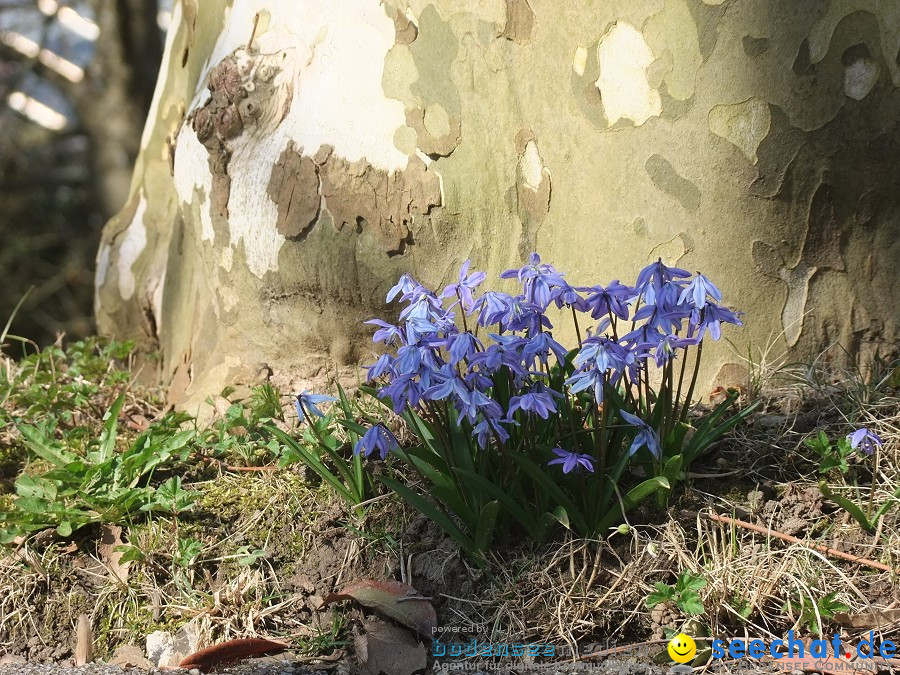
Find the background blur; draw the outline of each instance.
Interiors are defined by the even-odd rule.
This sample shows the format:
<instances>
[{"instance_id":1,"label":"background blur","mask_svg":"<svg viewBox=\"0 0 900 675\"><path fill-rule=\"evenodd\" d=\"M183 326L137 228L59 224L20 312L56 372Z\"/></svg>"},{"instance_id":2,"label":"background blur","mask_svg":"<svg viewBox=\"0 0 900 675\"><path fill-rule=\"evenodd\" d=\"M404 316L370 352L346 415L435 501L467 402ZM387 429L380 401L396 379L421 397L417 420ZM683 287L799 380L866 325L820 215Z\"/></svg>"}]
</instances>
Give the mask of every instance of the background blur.
<instances>
[{"instance_id":1,"label":"background blur","mask_svg":"<svg viewBox=\"0 0 900 675\"><path fill-rule=\"evenodd\" d=\"M0 0L0 276L0 330L28 289L32 289L16 315L10 332L46 345L62 333L74 339L94 332L92 312L94 265L102 225L125 201L145 117L153 94L172 0Z\"/></svg>"}]
</instances>

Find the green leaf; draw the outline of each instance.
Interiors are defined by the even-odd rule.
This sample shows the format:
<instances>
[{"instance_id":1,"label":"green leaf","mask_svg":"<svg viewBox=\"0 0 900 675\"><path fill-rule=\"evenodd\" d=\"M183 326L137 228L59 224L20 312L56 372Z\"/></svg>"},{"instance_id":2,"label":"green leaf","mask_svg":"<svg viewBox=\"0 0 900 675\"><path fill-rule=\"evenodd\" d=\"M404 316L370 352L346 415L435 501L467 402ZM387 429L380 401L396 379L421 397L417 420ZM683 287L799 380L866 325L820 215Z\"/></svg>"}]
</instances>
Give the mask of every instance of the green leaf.
<instances>
[{"instance_id":1,"label":"green leaf","mask_svg":"<svg viewBox=\"0 0 900 675\"><path fill-rule=\"evenodd\" d=\"M644 481L630 490L623 498L621 503L614 506L601 521L598 530L602 532L612 526L614 522L620 520L632 509L660 489L670 489L670 485L668 481L665 477L657 476Z\"/></svg>"},{"instance_id":2,"label":"green leaf","mask_svg":"<svg viewBox=\"0 0 900 675\"><path fill-rule=\"evenodd\" d=\"M676 605L686 613L696 615L702 614L704 611L704 607L699 595L691 591L683 593L676 599Z\"/></svg>"},{"instance_id":3,"label":"green leaf","mask_svg":"<svg viewBox=\"0 0 900 675\"><path fill-rule=\"evenodd\" d=\"M15 483L16 494L22 497L34 497L51 502L57 500L57 488L55 484L43 477L33 477L26 474L22 474L18 478Z\"/></svg>"},{"instance_id":4,"label":"green leaf","mask_svg":"<svg viewBox=\"0 0 900 675\"><path fill-rule=\"evenodd\" d=\"M675 596L675 590L670 586L661 582L655 582L656 591L650 593L645 600L645 604L647 608L653 608L660 604L673 600Z\"/></svg>"},{"instance_id":5,"label":"green leaf","mask_svg":"<svg viewBox=\"0 0 900 675\"><path fill-rule=\"evenodd\" d=\"M832 491L825 480L820 480L818 485L821 493L827 498L835 502L850 514L865 530L870 531L875 528L874 526L860 507L852 501Z\"/></svg>"},{"instance_id":6,"label":"green leaf","mask_svg":"<svg viewBox=\"0 0 900 675\"><path fill-rule=\"evenodd\" d=\"M292 437L276 427L264 424L263 429L277 438L282 444L293 452L308 466L314 471L336 492L346 501L350 504L355 505L359 503L338 477L328 470L318 457L302 446Z\"/></svg>"},{"instance_id":7,"label":"green leaf","mask_svg":"<svg viewBox=\"0 0 900 675\"><path fill-rule=\"evenodd\" d=\"M435 523L465 551L474 559L483 564L482 552L477 547L473 539L465 535L447 515L442 512L420 495L398 481L384 476L376 476L376 478L417 510Z\"/></svg>"},{"instance_id":8,"label":"green leaf","mask_svg":"<svg viewBox=\"0 0 900 675\"><path fill-rule=\"evenodd\" d=\"M590 534L588 526L584 516L572 501L552 479L537 465L523 454L513 452L508 456L527 473L547 496L557 505L564 509L576 530L586 535Z\"/></svg>"},{"instance_id":9,"label":"green leaf","mask_svg":"<svg viewBox=\"0 0 900 675\"><path fill-rule=\"evenodd\" d=\"M474 539L475 546L480 551L487 551L493 538L493 535L496 524L499 511L499 502L495 500L485 504L481 511Z\"/></svg>"},{"instance_id":10,"label":"green leaf","mask_svg":"<svg viewBox=\"0 0 900 675\"><path fill-rule=\"evenodd\" d=\"M24 439L29 450L39 457L61 468L80 459L77 455L65 450L54 440L48 435L44 429L28 425L22 424L17 427Z\"/></svg>"},{"instance_id":11,"label":"green leaf","mask_svg":"<svg viewBox=\"0 0 900 675\"><path fill-rule=\"evenodd\" d=\"M125 392L122 392L103 416L105 423L99 441L99 452L98 463L107 462L115 453L116 437L118 418L120 412L125 402Z\"/></svg>"}]
</instances>

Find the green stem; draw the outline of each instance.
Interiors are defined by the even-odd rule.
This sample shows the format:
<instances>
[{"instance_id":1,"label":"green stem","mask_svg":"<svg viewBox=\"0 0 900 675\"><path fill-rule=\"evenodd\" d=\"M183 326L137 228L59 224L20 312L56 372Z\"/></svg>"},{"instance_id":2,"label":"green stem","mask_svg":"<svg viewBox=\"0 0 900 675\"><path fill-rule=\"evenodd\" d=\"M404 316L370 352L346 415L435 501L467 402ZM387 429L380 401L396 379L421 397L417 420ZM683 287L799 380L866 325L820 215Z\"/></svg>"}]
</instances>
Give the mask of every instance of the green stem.
<instances>
[{"instance_id":1,"label":"green stem","mask_svg":"<svg viewBox=\"0 0 900 675\"><path fill-rule=\"evenodd\" d=\"M697 347L696 359L690 384L684 403L680 418L680 422L685 422L691 405L691 401L698 375L702 354L703 343L701 341Z\"/></svg>"}]
</instances>

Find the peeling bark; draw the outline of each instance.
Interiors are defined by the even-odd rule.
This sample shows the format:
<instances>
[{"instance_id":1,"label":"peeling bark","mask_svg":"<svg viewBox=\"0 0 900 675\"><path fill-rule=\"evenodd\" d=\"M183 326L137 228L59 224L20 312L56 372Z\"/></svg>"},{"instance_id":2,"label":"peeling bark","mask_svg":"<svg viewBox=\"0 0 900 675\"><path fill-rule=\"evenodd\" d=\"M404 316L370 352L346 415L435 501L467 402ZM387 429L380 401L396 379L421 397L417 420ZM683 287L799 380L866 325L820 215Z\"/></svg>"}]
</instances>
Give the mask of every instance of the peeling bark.
<instances>
[{"instance_id":1,"label":"peeling bark","mask_svg":"<svg viewBox=\"0 0 900 675\"><path fill-rule=\"evenodd\" d=\"M863 0L732 3L687 0L551 3L532 0L364 0L358 3L195 0L178 4L127 207L108 225L98 258L97 319L105 332L141 337L164 351L163 376L182 405L191 406L225 383L270 374L285 388L321 386L334 377L355 378L355 363L372 355L364 320L387 312L383 294L404 271L436 286L450 278L465 258L494 275L534 249L570 273L573 282L630 277L653 256L719 279L731 303L745 312L746 329L728 336L756 354L774 340L794 359L840 344L829 354L865 360L897 350L899 302L896 280L900 224L900 6ZM725 345L710 348L705 383L727 384L746 375Z\"/></svg>"}]
</instances>

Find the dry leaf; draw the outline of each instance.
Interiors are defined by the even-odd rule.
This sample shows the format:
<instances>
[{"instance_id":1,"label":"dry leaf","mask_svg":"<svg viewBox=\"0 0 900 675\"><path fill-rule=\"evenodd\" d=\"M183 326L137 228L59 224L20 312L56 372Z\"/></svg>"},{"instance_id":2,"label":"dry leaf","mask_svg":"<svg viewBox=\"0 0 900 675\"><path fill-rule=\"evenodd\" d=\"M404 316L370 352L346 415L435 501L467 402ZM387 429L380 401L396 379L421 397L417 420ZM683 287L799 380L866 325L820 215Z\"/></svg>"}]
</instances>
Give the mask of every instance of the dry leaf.
<instances>
[{"instance_id":1,"label":"dry leaf","mask_svg":"<svg viewBox=\"0 0 900 675\"><path fill-rule=\"evenodd\" d=\"M895 622L900 621L900 609L891 609L867 613L851 614L847 612L837 612L833 615L835 620L842 625L854 628L870 628L881 627Z\"/></svg>"},{"instance_id":2,"label":"dry leaf","mask_svg":"<svg viewBox=\"0 0 900 675\"><path fill-rule=\"evenodd\" d=\"M436 613L428 598L421 596L412 586L394 581L385 581L365 580L351 585L336 593L331 593L326 597L321 606L323 608L337 601L352 599L367 607L380 611L389 617L415 630L425 637L431 638L437 625Z\"/></svg>"},{"instance_id":3,"label":"dry leaf","mask_svg":"<svg viewBox=\"0 0 900 675\"><path fill-rule=\"evenodd\" d=\"M409 675L427 667L427 659L425 647L416 640L410 632L396 626L381 622L370 622L365 625L366 633L356 637L354 643L356 654L364 668L372 675Z\"/></svg>"},{"instance_id":4,"label":"dry leaf","mask_svg":"<svg viewBox=\"0 0 900 675\"><path fill-rule=\"evenodd\" d=\"M76 644L74 658L75 666L82 666L92 661L92 634L90 620L86 614L82 613L78 617L76 629Z\"/></svg>"},{"instance_id":5,"label":"dry leaf","mask_svg":"<svg viewBox=\"0 0 900 675\"><path fill-rule=\"evenodd\" d=\"M116 525L104 524L101 529L101 536L98 548L102 561L107 568L112 579L126 585L128 578L128 570L131 563L127 562L123 564L119 562L124 554L116 549L124 543L121 538L122 528Z\"/></svg>"},{"instance_id":6,"label":"dry leaf","mask_svg":"<svg viewBox=\"0 0 900 675\"><path fill-rule=\"evenodd\" d=\"M205 648L187 656L179 663L179 667L185 669L197 668L203 672L209 672L218 666L234 662L240 659L283 651L289 648L288 644L261 638L244 638L231 640Z\"/></svg>"}]
</instances>

